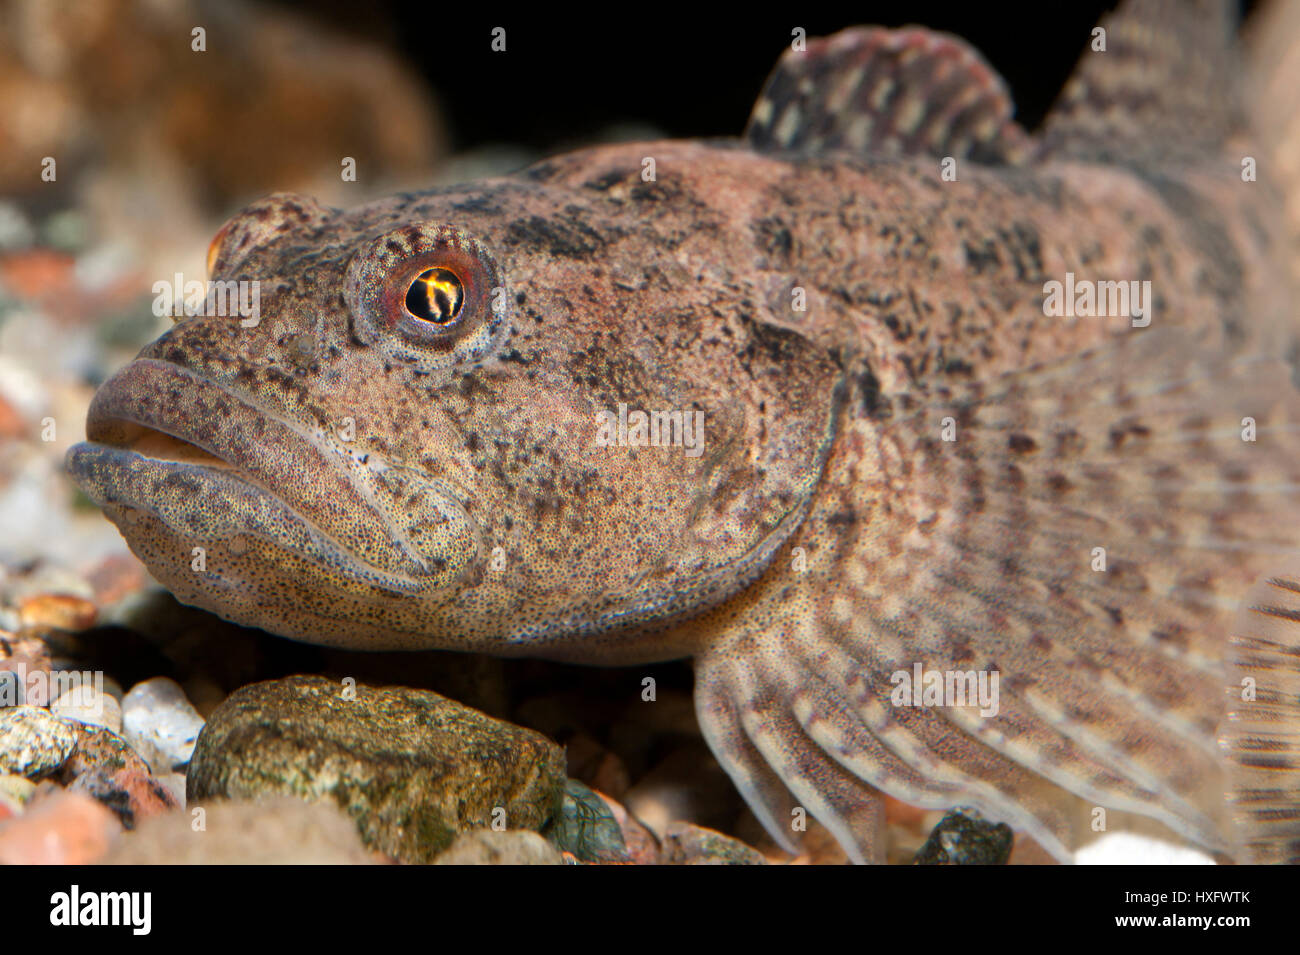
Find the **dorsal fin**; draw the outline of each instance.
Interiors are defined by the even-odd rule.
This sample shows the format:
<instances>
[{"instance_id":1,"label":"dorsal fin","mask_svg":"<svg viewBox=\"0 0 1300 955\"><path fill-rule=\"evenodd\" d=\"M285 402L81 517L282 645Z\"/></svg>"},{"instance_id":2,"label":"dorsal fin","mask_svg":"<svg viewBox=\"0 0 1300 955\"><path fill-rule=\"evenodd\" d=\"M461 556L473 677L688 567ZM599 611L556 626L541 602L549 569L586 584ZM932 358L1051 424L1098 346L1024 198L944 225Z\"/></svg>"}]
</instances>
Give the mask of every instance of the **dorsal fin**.
<instances>
[{"instance_id":1,"label":"dorsal fin","mask_svg":"<svg viewBox=\"0 0 1300 955\"><path fill-rule=\"evenodd\" d=\"M1095 35L1045 122L1042 135L1044 154L1110 162L1201 161L1217 155L1238 124L1234 34L1236 16L1232 0L1131 0L1099 23L1105 31L1105 52L1094 49Z\"/></svg>"},{"instance_id":2,"label":"dorsal fin","mask_svg":"<svg viewBox=\"0 0 1300 955\"><path fill-rule=\"evenodd\" d=\"M744 136L754 149L818 152L838 150L889 155L916 154L962 157L993 163L1017 163L1031 153L1031 140L1011 119L1013 106L1002 78L964 40L913 26L900 30L855 27L826 38L809 40L805 51L787 50L775 67L752 113Z\"/></svg>"}]
</instances>

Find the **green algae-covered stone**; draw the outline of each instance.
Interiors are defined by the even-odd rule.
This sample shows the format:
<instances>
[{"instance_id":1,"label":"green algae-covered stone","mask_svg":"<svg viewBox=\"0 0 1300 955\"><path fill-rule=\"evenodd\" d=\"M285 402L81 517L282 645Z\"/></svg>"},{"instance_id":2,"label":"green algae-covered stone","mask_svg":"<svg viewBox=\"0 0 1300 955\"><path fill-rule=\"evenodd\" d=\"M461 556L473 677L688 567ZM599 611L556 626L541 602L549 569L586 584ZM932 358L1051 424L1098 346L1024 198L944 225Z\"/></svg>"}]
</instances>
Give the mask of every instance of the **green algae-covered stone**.
<instances>
[{"instance_id":1,"label":"green algae-covered stone","mask_svg":"<svg viewBox=\"0 0 1300 955\"><path fill-rule=\"evenodd\" d=\"M192 805L214 798L256 798L269 794L289 794L312 800L333 801L355 821L366 844L407 862L429 862L462 832L477 828L542 829L558 810L565 785L565 763L562 749L536 732L498 720L432 692L406 688L351 685L315 676L297 676L244 686L214 710L200 736L187 774L187 796Z\"/></svg>"}]
</instances>

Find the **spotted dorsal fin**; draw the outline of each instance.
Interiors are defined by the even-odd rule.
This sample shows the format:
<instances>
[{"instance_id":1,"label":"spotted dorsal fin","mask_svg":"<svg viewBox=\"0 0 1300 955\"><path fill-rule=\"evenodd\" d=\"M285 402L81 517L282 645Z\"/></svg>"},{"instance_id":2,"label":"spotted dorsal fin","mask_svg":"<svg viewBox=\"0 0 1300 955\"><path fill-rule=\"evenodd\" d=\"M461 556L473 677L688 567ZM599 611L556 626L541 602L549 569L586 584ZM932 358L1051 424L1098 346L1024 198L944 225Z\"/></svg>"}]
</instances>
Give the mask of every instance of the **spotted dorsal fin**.
<instances>
[{"instance_id":1,"label":"spotted dorsal fin","mask_svg":"<svg viewBox=\"0 0 1300 955\"><path fill-rule=\"evenodd\" d=\"M1239 122L1238 93L1235 87L1235 5L1229 0L1131 0L1098 24L1104 32L1105 51L1099 49L1097 31L1045 123L1042 135L1044 154L1108 162L1150 163L1176 161L1199 162L1218 155Z\"/></svg>"},{"instance_id":2,"label":"spotted dorsal fin","mask_svg":"<svg viewBox=\"0 0 1300 955\"><path fill-rule=\"evenodd\" d=\"M1012 119L1013 106L1002 78L968 44L953 36L913 27L899 30L854 27L827 38L809 40L805 51L788 50L777 64L751 114L745 136L752 148L816 153L845 150L861 154L950 156L992 163L1018 163L1031 153L1031 141Z\"/></svg>"}]
</instances>

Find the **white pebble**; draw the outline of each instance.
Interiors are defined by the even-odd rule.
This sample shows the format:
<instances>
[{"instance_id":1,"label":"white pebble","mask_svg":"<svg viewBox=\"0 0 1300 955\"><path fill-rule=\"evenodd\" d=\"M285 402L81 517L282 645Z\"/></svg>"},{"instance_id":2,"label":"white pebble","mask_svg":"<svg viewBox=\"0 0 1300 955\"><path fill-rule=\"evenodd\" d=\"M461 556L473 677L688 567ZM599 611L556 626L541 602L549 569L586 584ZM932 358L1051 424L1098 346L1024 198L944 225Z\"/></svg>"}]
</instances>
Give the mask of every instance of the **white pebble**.
<instances>
[{"instance_id":1,"label":"white pebble","mask_svg":"<svg viewBox=\"0 0 1300 955\"><path fill-rule=\"evenodd\" d=\"M1075 864L1084 865L1216 865L1214 859L1200 850L1135 833L1116 832L1105 834L1075 852Z\"/></svg>"},{"instance_id":2,"label":"white pebble","mask_svg":"<svg viewBox=\"0 0 1300 955\"><path fill-rule=\"evenodd\" d=\"M180 685L167 677L157 677L135 684L122 700L123 733L128 742L147 760L155 773L162 774L187 765L192 755L198 735L205 722L189 701Z\"/></svg>"},{"instance_id":3,"label":"white pebble","mask_svg":"<svg viewBox=\"0 0 1300 955\"><path fill-rule=\"evenodd\" d=\"M61 695L50 707L51 713L56 716L77 721L86 724L105 727L118 734L122 733L123 717L121 706L117 700L106 691L102 692L94 686L84 685L69 690Z\"/></svg>"},{"instance_id":4,"label":"white pebble","mask_svg":"<svg viewBox=\"0 0 1300 955\"><path fill-rule=\"evenodd\" d=\"M21 814L25 805L30 799L36 788L36 784L21 776L10 774L0 773L0 805L7 805L14 815Z\"/></svg>"}]
</instances>

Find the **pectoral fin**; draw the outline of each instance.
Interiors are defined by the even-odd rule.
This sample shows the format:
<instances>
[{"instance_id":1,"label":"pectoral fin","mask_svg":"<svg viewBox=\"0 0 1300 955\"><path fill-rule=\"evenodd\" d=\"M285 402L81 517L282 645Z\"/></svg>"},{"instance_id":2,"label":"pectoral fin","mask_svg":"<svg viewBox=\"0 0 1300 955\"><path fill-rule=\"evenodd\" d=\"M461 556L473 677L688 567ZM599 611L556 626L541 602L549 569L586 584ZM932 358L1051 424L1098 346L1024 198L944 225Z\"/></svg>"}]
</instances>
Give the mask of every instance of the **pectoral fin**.
<instances>
[{"instance_id":1,"label":"pectoral fin","mask_svg":"<svg viewBox=\"0 0 1300 955\"><path fill-rule=\"evenodd\" d=\"M1230 800L1244 854L1257 863L1300 864L1300 575L1293 567L1290 572L1271 575L1261 582L1249 596L1239 624L1233 630L1229 654L1228 713L1220 735L1231 765Z\"/></svg>"},{"instance_id":2,"label":"pectoral fin","mask_svg":"<svg viewBox=\"0 0 1300 955\"><path fill-rule=\"evenodd\" d=\"M1228 680L1226 649L1234 617L1252 582L1287 555L1300 556L1300 451L1294 443L1296 402L1287 364L1266 353L1208 357L1184 335L1149 331L1104 349L908 402L883 424L852 420L828 462L816 506L758 583L695 622L705 649L697 658L699 714L719 759L774 834L790 842L789 813L801 806L831 829L859 862L879 859L877 792L926 808L968 806L1031 836L1064 861L1093 834L1079 816L1080 805L1138 813L1211 852L1256 857L1294 854L1298 739L1295 596L1284 581L1239 644L1238 668L1256 674L1261 702L1240 709L1231 743L1238 779L1217 740ZM994 708L948 699L899 702L892 694L898 673L999 674ZM1235 789L1258 845L1239 853L1227 797ZM957 423L954 442L939 438L939 421L948 415Z\"/></svg>"}]
</instances>

